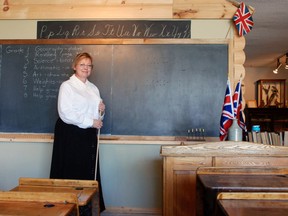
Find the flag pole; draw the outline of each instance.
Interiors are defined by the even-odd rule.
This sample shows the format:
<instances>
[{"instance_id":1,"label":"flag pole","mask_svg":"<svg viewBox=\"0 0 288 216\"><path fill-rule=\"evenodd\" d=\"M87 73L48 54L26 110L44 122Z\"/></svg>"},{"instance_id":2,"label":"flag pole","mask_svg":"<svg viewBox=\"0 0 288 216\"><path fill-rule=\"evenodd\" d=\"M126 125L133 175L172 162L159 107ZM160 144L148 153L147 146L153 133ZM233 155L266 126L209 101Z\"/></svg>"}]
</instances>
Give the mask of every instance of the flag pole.
<instances>
[{"instance_id":1,"label":"flag pole","mask_svg":"<svg viewBox=\"0 0 288 216\"><path fill-rule=\"evenodd\" d=\"M233 4L234 6L239 7L240 5L240 3L234 0L226 0L229 2ZM251 14L253 14L255 12L255 8L249 5L246 7L248 7Z\"/></svg>"}]
</instances>

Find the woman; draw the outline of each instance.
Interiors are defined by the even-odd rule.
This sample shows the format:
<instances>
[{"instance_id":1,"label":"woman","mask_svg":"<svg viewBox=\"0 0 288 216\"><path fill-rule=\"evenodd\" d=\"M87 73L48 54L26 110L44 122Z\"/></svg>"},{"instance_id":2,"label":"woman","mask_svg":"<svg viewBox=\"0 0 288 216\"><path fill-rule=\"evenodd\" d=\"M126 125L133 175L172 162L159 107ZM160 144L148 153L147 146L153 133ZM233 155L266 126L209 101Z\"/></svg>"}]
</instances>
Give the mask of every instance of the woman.
<instances>
[{"instance_id":1,"label":"woman","mask_svg":"<svg viewBox=\"0 0 288 216\"><path fill-rule=\"evenodd\" d=\"M75 58L72 64L72 66L74 73L69 79L61 84L58 97L58 109L59 117L55 126L53 151L51 167L50 178L67 179L94 180L95 176L96 153L98 145L97 140L97 136L98 130L102 127L103 123L102 121L105 110L105 105L102 101L98 88L92 83L88 79L93 68L92 57L87 53L79 53ZM100 176L99 164L98 162L96 179L99 183L100 201L100 211L105 210L105 207L102 195Z\"/></svg>"}]
</instances>

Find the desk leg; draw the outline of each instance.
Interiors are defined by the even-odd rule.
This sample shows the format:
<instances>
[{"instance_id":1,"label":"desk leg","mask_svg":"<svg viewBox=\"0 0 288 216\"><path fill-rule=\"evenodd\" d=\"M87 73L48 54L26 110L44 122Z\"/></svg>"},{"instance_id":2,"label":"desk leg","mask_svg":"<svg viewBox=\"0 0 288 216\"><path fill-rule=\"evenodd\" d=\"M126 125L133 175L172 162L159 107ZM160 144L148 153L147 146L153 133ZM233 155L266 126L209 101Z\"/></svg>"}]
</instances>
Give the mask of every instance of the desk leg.
<instances>
[{"instance_id":1,"label":"desk leg","mask_svg":"<svg viewBox=\"0 0 288 216\"><path fill-rule=\"evenodd\" d=\"M92 216L100 216L100 207L99 202L100 204L99 200L100 200L99 196L99 192L97 191L94 195L92 199Z\"/></svg>"}]
</instances>

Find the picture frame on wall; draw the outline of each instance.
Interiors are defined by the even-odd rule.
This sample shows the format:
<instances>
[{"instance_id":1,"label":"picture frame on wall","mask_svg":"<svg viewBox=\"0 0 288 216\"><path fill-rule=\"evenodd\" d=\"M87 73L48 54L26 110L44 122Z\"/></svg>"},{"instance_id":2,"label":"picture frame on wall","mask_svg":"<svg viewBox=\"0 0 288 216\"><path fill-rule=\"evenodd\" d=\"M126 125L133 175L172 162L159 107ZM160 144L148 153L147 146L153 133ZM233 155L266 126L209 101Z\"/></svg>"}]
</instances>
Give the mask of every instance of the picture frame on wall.
<instances>
[{"instance_id":1,"label":"picture frame on wall","mask_svg":"<svg viewBox=\"0 0 288 216\"><path fill-rule=\"evenodd\" d=\"M262 79L257 81L257 106L259 107L266 108L273 107L280 108L285 107L285 95L286 85L285 87L286 80L284 79Z\"/></svg>"}]
</instances>

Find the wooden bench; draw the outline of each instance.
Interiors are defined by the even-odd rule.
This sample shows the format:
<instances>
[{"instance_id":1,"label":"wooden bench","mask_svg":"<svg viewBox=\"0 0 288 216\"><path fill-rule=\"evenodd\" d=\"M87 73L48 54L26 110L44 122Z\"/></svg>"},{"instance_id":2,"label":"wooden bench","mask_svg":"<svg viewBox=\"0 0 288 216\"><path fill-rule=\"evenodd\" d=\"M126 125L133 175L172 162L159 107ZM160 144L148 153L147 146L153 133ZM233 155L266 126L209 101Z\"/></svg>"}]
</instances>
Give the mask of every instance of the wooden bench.
<instances>
[{"instance_id":1,"label":"wooden bench","mask_svg":"<svg viewBox=\"0 0 288 216\"><path fill-rule=\"evenodd\" d=\"M41 215L46 216L55 215L75 215L79 216L78 201L77 196L72 193L57 193L57 196L55 196L55 193L47 192L27 192L9 191L4 192L0 192L0 214L3 215Z\"/></svg>"},{"instance_id":2,"label":"wooden bench","mask_svg":"<svg viewBox=\"0 0 288 216\"><path fill-rule=\"evenodd\" d=\"M200 216L205 215L211 215L214 210L216 203L216 198L218 193L224 191L229 190L233 192L241 190L246 191L257 191L263 189L269 191L274 191L283 190L284 192L288 192L288 180L286 186L281 189L276 188L282 186L280 180L286 179L286 175L288 178L288 167L199 167L196 171L196 200L197 204L196 211L196 215ZM256 183L263 178L267 178L267 180L271 180L272 177L279 181L273 185L271 182L271 187L264 184ZM248 182L237 182L241 179ZM255 182L256 186L250 183ZM223 178L219 177L223 175ZM253 178L251 181L250 177Z\"/></svg>"},{"instance_id":3,"label":"wooden bench","mask_svg":"<svg viewBox=\"0 0 288 216\"><path fill-rule=\"evenodd\" d=\"M18 186L11 190L16 191L22 192L21 191L39 192L70 193L75 194L78 199L79 208L81 214L81 208L83 208L91 203L92 213L93 216L97 216L100 215L99 199L98 186L98 182L94 180L85 180L63 179L56 179L36 178L32 178L20 177Z\"/></svg>"},{"instance_id":4,"label":"wooden bench","mask_svg":"<svg viewBox=\"0 0 288 216\"><path fill-rule=\"evenodd\" d=\"M239 215L239 212L241 212L241 216L259 215L259 212L261 212L261 216L271 216L269 215L278 216L282 216L287 214L288 210L288 193L274 193L270 192L266 193L262 193L232 192L220 192L217 197L217 204L215 212L215 216L234 216Z\"/></svg>"}]
</instances>

